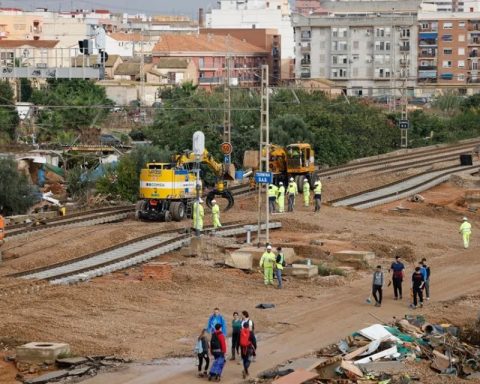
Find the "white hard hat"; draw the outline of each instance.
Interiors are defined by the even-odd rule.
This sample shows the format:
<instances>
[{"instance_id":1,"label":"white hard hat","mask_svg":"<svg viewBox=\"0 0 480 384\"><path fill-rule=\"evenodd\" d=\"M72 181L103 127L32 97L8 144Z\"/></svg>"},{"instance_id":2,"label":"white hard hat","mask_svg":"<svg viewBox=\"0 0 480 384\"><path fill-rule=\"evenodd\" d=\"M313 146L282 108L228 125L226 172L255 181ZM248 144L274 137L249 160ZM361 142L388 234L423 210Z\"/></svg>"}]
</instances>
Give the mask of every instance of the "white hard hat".
<instances>
[{"instance_id":1,"label":"white hard hat","mask_svg":"<svg viewBox=\"0 0 480 384\"><path fill-rule=\"evenodd\" d=\"M204 202L202 198L199 198L199 203L203 203Z\"/></svg>"},{"instance_id":2,"label":"white hard hat","mask_svg":"<svg viewBox=\"0 0 480 384\"><path fill-rule=\"evenodd\" d=\"M270 246L269 244L266 249L269 250L273 249L272 248L271 244Z\"/></svg>"},{"instance_id":3,"label":"white hard hat","mask_svg":"<svg viewBox=\"0 0 480 384\"><path fill-rule=\"evenodd\" d=\"M283 185L283 181L282 183L280 180L279 185Z\"/></svg>"},{"instance_id":4,"label":"white hard hat","mask_svg":"<svg viewBox=\"0 0 480 384\"><path fill-rule=\"evenodd\" d=\"M467 217L463 217L463 221L468 221Z\"/></svg>"},{"instance_id":5,"label":"white hard hat","mask_svg":"<svg viewBox=\"0 0 480 384\"><path fill-rule=\"evenodd\" d=\"M294 178L292 177L288 180L293 181L294 181Z\"/></svg>"},{"instance_id":6,"label":"white hard hat","mask_svg":"<svg viewBox=\"0 0 480 384\"><path fill-rule=\"evenodd\" d=\"M216 202L216 200L214 199L210 202L213 204L217 203Z\"/></svg>"}]
</instances>

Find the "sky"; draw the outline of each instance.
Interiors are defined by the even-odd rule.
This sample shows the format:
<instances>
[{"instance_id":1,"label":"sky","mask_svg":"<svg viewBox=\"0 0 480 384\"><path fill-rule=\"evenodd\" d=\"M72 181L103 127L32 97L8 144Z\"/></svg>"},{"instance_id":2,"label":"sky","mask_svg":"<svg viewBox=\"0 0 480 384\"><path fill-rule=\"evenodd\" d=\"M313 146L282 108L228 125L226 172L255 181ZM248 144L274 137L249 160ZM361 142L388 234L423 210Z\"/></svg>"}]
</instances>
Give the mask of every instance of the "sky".
<instances>
[{"instance_id":1,"label":"sky","mask_svg":"<svg viewBox=\"0 0 480 384\"><path fill-rule=\"evenodd\" d=\"M216 6L217 0L0 0L0 7L10 7L21 8L25 10L30 10L37 7L46 8L50 10L60 10L67 11L73 9L107 9L117 12L122 11L131 14L141 13L156 14L169 14L184 15L197 18L198 8L202 7L206 9Z\"/></svg>"}]
</instances>

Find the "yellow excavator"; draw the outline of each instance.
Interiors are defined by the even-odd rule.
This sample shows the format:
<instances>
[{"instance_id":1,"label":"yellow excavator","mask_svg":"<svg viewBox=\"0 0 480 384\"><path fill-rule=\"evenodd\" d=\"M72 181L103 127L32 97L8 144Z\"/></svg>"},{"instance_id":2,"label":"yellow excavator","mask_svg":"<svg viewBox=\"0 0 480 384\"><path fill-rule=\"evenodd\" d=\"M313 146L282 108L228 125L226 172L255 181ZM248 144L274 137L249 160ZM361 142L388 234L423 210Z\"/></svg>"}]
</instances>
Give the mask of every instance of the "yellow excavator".
<instances>
[{"instance_id":1,"label":"yellow excavator","mask_svg":"<svg viewBox=\"0 0 480 384\"><path fill-rule=\"evenodd\" d=\"M136 219L144 219L166 221L180 221L186 217L191 217L192 207L197 195L197 178L196 169L197 158L193 152L186 151L174 156L171 163L147 163L140 173L140 183L139 200L136 206ZM199 158L198 162L205 164L210 168L217 178L216 187L206 195L207 206L211 207L211 202L217 195L227 199L228 204L225 210L230 209L234 204L233 195L226 188L226 181L234 179L235 170L234 165L227 167L218 162L205 150ZM199 184L200 188L199 192L202 196L202 184L200 179Z\"/></svg>"},{"instance_id":2,"label":"yellow excavator","mask_svg":"<svg viewBox=\"0 0 480 384\"><path fill-rule=\"evenodd\" d=\"M285 147L274 144L270 144L269 161L269 168L273 175L273 180L276 185L281 181L287 186L290 177L294 178L300 191L302 191L304 182L309 181L312 187L316 177L314 151L310 144L306 143L294 143ZM244 158L244 167L259 170L259 160L258 151L245 151Z\"/></svg>"}]
</instances>

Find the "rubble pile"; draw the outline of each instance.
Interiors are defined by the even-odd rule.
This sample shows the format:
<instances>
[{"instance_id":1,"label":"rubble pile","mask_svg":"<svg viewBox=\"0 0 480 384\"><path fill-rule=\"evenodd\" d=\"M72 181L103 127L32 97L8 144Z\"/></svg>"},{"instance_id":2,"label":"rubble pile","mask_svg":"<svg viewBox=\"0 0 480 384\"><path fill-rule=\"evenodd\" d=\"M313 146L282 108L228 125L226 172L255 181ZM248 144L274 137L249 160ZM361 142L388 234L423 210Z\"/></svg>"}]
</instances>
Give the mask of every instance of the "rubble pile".
<instances>
[{"instance_id":1,"label":"rubble pile","mask_svg":"<svg viewBox=\"0 0 480 384\"><path fill-rule=\"evenodd\" d=\"M54 382L64 383L69 382L74 378L81 377L89 377L94 376L101 371L107 370L112 368L116 368L130 361L112 356L88 356L84 357L73 357L56 359L55 363L46 361L42 364L16 364L20 372L17 376L17 380L26 384L42 384ZM42 371L49 371L44 373L39 373ZM57 370L51 370L52 368Z\"/></svg>"},{"instance_id":2,"label":"rubble pile","mask_svg":"<svg viewBox=\"0 0 480 384\"><path fill-rule=\"evenodd\" d=\"M405 316L405 318L395 321L390 324L376 324L360 330L340 341L316 352L314 363L309 359L309 366L304 368L297 364L297 368L293 371L286 366L273 372L266 373L264 379L278 377L272 382L276 384L327 383L358 383L365 384L370 383L387 384L419 382L420 378L407 369L407 364L424 363L429 365L432 371L440 375L465 379L480 379L480 348L462 341L459 336L459 328L448 324L430 324L421 316Z\"/></svg>"}]
</instances>

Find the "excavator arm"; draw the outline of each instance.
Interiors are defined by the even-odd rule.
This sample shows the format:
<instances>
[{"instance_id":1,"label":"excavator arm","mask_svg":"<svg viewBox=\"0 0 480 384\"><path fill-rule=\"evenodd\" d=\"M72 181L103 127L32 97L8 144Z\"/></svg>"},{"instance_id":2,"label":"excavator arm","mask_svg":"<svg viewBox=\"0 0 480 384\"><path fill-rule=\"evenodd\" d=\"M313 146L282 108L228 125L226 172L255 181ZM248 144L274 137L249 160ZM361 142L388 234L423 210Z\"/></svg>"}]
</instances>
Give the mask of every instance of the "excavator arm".
<instances>
[{"instance_id":1,"label":"excavator arm","mask_svg":"<svg viewBox=\"0 0 480 384\"><path fill-rule=\"evenodd\" d=\"M211 202L217 195L227 200L228 204L225 210L232 208L234 204L234 200L233 196L229 190L225 188L225 180L235 180L235 167L231 164L218 163L211 154L205 149L202 155L197 159L196 155L191 151L185 151L181 154L177 154L174 159L178 167L183 167L187 164L192 164L198 161L208 166L218 179L215 189L208 193L206 199L207 206L211 207Z\"/></svg>"}]
</instances>

